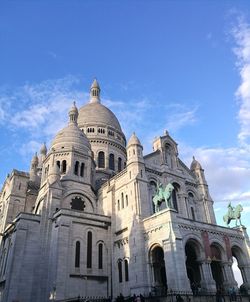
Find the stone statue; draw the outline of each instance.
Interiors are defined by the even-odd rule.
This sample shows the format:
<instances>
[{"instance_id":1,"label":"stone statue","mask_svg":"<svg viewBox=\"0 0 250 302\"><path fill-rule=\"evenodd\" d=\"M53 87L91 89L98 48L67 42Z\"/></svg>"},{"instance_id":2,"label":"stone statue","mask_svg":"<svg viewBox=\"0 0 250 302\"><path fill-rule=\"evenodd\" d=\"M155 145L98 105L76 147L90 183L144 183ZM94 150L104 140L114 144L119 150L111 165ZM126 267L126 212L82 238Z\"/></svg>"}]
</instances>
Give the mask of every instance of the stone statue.
<instances>
[{"instance_id":1,"label":"stone statue","mask_svg":"<svg viewBox=\"0 0 250 302\"><path fill-rule=\"evenodd\" d=\"M242 226L241 219L241 212L243 211L243 207L239 204L234 208L231 204L231 202L229 202L228 206L228 210L227 214L223 216L223 220L228 227L231 221L232 220L236 220L236 224L234 225L238 226L237 222L238 222L239 219L240 225L241 226Z\"/></svg>"},{"instance_id":2,"label":"stone statue","mask_svg":"<svg viewBox=\"0 0 250 302\"><path fill-rule=\"evenodd\" d=\"M159 212L161 203L165 201L167 209L168 208L172 208L172 206L170 203L170 199L172 192L174 188L172 184L170 182L166 187L164 191L163 186L160 182L160 184L157 183L157 191L154 197L153 198L153 202L155 206L155 211L158 212Z\"/></svg>"}]
</instances>

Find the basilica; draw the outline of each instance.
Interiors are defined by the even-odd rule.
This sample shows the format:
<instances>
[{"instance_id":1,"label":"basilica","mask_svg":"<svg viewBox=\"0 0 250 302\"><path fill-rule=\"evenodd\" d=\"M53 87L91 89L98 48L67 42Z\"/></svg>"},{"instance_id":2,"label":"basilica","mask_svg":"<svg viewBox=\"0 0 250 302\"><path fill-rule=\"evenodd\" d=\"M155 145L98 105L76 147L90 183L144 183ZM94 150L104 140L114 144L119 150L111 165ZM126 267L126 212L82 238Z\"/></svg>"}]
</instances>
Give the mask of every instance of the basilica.
<instances>
[{"instance_id":1,"label":"basilica","mask_svg":"<svg viewBox=\"0 0 250 302\"><path fill-rule=\"evenodd\" d=\"M29 172L14 169L7 177L0 194L0 302L33 302L58 301L79 296L88 297L117 297L120 293L126 297L134 294L153 295L160 295L170 291L181 291L190 292L194 284L201 292L213 293L219 288L227 289L238 286L232 270L233 256L237 259L238 265L242 275L244 287L250 291L250 245L249 238L244 227L230 228L217 225L213 207L213 202L202 166L194 157L190 168L178 157L178 145L167 131L153 141L153 153L143 154L143 146L134 132L127 142L120 124L114 113L101 103L99 83L95 79L90 90L89 102L78 109L74 103L69 111L68 124L55 135L48 150L44 143L41 147L40 152L32 158Z\"/></svg>"}]
</instances>

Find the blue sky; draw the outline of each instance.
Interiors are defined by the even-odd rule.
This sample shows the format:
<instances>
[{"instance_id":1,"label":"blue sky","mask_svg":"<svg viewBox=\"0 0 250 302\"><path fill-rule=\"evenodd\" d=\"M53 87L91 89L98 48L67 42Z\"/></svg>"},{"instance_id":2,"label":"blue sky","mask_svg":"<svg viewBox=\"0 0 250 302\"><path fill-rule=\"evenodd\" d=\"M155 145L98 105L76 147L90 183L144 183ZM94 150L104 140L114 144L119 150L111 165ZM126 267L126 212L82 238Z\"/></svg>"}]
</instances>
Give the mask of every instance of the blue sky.
<instances>
[{"instance_id":1,"label":"blue sky","mask_svg":"<svg viewBox=\"0 0 250 302\"><path fill-rule=\"evenodd\" d=\"M49 145L54 135L67 121L67 110L74 99L79 107L87 102L89 88L94 76L100 81L103 102L117 115L128 138L134 130L144 144L144 153L150 152L152 139L167 129L179 145L180 156L188 166L194 154L205 170L211 193L214 199L217 216L219 223L229 200L234 204L241 202L244 207L243 222L250 227L247 217L250 211L250 141L250 1L76 1L3 0L0 4L0 152L0 185L4 182L5 175L13 169L28 170L31 157L44 141Z\"/></svg>"}]
</instances>

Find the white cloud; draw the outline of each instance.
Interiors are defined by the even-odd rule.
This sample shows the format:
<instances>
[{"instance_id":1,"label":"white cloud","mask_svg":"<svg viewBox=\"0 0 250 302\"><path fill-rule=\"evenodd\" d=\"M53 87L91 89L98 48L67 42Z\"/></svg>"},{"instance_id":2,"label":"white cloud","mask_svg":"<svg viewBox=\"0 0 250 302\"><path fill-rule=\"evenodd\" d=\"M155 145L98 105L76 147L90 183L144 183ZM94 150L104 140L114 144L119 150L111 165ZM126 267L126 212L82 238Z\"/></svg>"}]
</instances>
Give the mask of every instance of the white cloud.
<instances>
[{"instance_id":1,"label":"white cloud","mask_svg":"<svg viewBox=\"0 0 250 302\"><path fill-rule=\"evenodd\" d=\"M239 140L241 144L249 143L248 139L250 136L250 27L248 23L244 19L241 15L238 19L237 25L233 27L232 34L236 44L234 51L237 59L236 64L237 68L238 68L241 81L240 85L236 91L236 95L239 101L240 107L238 117L241 129L238 135Z\"/></svg>"},{"instance_id":2,"label":"white cloud","mask_svg":"<svg viewBox=\"0 0 250 302\"><path fill-rule=\"evenodd\" d=\"M168 116L167 124L166 125L166 129L167 129L172 133L173 133L177 131L181 128L185 126L193 124L197 121L196 114L198 108L196 107L191 110L185 110L184 107L181 111L173 113L172 114Z\"/></svg>"},{"instance_id":3,"label":"white cloud","mask_svg":"<svg viewBox=\"0 0 250 302\"><path fill-rule=\"evenodd\" d=\"M249 200L249 195L250 163L250 157L249 153L241 148L210 148L204 147L196 148L192 148L183 144L180 144L180 151L182 156L183 154L184 161L190 164L192 156L195 155L196 159L201 163L205 171L205 174L214 200L218 202L239 201L245 201Z\"/></svg>"},{"instance_id":4,"label":"white cloud","mask_svg":"<svg viewBox=\"0 0 250 302\"><path fill-rule=\"evenodd\" d=\"M25 157L28 156L29 158L33 155L38 151L39 151L41 147L41 143L37 141L32 140L28 142L23 144L22 145L20 149L20 154Z\"/></svg>"}]
</instances>

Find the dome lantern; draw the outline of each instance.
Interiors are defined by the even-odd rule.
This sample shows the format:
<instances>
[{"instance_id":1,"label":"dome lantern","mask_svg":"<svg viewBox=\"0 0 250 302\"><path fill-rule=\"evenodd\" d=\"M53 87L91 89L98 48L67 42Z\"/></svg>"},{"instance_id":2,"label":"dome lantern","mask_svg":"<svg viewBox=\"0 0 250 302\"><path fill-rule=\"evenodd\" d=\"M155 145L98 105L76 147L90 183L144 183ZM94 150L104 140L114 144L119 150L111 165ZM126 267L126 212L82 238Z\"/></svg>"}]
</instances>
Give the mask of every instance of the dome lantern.
<instances>
[{"instance_id":1,"label":"dome lantern","mask_svg":"<svg viewBox=\"0 0 250 302\"><path fill-rule=\"evenodd\" d=\"M75 101L74 101L72 106L69 112L69 123L77 124L78 113L78 109L77 109Z\"/></svg>"},{"instance_id":2,"label":"dome lantern","mask_svg":"<svg viewBox=\"0 0 250 302\"><path fill-rule=\"evenodd\" d=\"M91 86L90 93L90 103L100 103L100 90L101 92L99 84L95 78Z\"/></svg>"}]
</instances>

